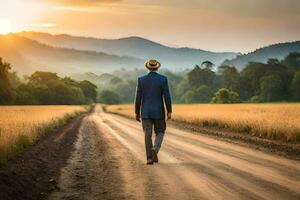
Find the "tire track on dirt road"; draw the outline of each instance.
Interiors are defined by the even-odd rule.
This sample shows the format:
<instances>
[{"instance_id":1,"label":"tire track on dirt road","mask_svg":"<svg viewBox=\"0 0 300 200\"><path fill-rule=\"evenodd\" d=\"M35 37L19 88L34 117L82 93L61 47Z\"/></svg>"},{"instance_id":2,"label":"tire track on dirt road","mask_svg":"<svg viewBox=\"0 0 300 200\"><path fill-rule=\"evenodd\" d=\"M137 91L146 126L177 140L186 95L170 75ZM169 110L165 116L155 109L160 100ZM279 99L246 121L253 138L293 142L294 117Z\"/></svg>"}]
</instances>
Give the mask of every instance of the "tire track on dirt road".
<instances>
[{"instance_id":1,"label":"tire track on dirt road","mask_svg":"<svg viewBox=\"0 0 300 200\"><path fill-rule=\"evenodd\" d=\"M74 148L74 143L77 138L77 133L84 116L81 116L72 120L67 124L59 129L43 136L33 146L29 147L19 154L0 166L0 200L22 200L45 199L56 187L56 181L59 176L59 172L66 164Z\"/></svg>"},{"instance_id":2,"label":"tire track on dirt road","mask_svg":"<svg viewBox=\"0 0 300 200\"><path fill-rule=\"evenodd\" d=\"M167 131L164 145L160 156L163 163L165 153L168 157L172 156L181 159L180 164L184 166L187 163L193 163L189 166L185 167L190 169L182 169L182 171L190 171L195 170L191 176L206 180L204 186L211 184L209 190L218 189L213 192L214 196L208 196L209 191L205 192L204 197L206 194L208 199L236 199L230 194L234 194L239 198L248 199L299 199L300 178L299 162L286 159L280 157L267 154L262 152L217 140L205 136L195 135L187 131L179 130L175 128L169 127ZM105 119L115 126L123 130L123 134L131 135L135 139L143 143L143 135L139 124L125 118L118 116L109 114L105 114ZM219 180L212 181L212 177L204 177L209 173L201 173L201 166L204 170L204 166L210 170L212 175L218 174ZM246 191L250 194L256 194L249 197L245 196ZM242 191L244 188L244 193L238 194L237 190ZM169 149L177 149L177 153L171 150ZM228 183L232 183L231 187L227 187ZM223 184L219 182L223 180ZM225 182L224 177L227 177ZM221 194L218 196L215 194Z\"/></svg>"},{"instance_id":3,"label":"tire track on dirt road","mask_svg":"<svg viewBox=\"0 0 300 200\"><path fill-rule=\"evenodd\" d=\"M217 140L208 136L196 135L188 131L181 130L168 126L163 145L159 155L160 163L152 166L145 165L145 156L144 137L140 124L136 122L120 116L104 113L100 105L97 105L93 113L84 119L81 125L75 149L67 165L61 172L59 183L60 190L54 192L49 199L176 199L203 199L214 200L219 199L244 200L265 199L280 200L287 199L300 200L300 162L283 158L227 142Z\"/></svg>"}]
</instances>

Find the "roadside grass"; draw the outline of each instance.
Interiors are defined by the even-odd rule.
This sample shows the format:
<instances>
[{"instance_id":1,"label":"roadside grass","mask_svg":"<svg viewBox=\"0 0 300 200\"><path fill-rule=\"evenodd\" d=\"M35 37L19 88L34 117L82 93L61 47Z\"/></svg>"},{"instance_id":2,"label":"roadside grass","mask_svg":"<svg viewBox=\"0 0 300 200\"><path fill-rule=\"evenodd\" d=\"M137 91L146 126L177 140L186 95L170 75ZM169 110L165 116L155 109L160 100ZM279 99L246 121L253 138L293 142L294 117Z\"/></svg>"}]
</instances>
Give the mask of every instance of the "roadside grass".
<instances>
[{"instance_id":1,"label":"roadside grass","mask_svg":"<svg viewBox=\"0 0 300 200\"><path fill-rule=\"evenodd\" d=\"M42 136L58 129L69 122L72 119L86 112L90 109L90 106L0 106L0 164L4 162L13 156L22 151L26 148L32 145Z\"/></svg>"},{"instance_id":2,"label":"roadside grass","mask_svg":"<svg viewBox=\"0 0 300 200\"><path fill-rule=\"evenodd\" d=\"M300 143L300 103L283 103L281 104L190 104L186 105L180 104L173 106L173 120L176 121L208 128L216 128L222 130L227 130L267 139L278 140L286 142ZM129 117L134 117L134 109L133 105L112 105L110 106L106 106L106 111Z\"/></svg>"}]
</instances>

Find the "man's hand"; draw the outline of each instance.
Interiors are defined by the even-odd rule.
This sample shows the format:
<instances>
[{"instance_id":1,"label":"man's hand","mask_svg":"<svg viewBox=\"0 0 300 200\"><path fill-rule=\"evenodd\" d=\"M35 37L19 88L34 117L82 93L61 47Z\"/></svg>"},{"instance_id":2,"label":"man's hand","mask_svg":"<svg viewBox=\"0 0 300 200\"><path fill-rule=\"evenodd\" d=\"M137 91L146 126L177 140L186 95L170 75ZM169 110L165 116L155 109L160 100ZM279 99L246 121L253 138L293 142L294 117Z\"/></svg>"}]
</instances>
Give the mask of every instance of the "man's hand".
<instances>
[{"instance_id":1,"label":"man's hand","mask_svg":"<svg viewBox=\"0 0 300 200\"><path fill-rule=\"evenodd\" d=\"M140 122L141 121L140 116L139 114L136 114L136 121Z\"/></svg>"},{"instance_id":2,"label":"man's hand","mask_svg":"<svg viewBox=\"0 0 300 200\"><path fill-rule=\"evenodd\" d=\"M167 120L171 120L172 116L172 113L167 113Z\"/></svg>"}]
</instances>

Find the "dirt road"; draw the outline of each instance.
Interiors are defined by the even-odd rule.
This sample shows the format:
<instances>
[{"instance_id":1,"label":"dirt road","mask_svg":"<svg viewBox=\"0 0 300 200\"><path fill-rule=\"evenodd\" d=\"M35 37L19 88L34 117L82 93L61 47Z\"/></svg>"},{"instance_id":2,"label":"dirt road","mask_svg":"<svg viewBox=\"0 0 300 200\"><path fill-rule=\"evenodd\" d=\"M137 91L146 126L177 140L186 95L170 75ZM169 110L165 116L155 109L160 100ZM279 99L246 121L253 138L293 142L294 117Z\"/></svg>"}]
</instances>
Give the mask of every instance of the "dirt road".
<instances>
[{"instance_id":1,"label":"dirt road","mask_svg":"<svg viewBox=\"0 0 300 200\"><path fill-rule=\"evenodd\" d=\"M159 154L160 162L152 166L145 165L144 136L141 129L141 124L123 117L103 112L101 106L97 105L93 112L74 120L65 127L44 137L36 144L0 167L0 200L27 200L38 199L61 200L105 200L134 199L138 200L148 199L155 200L159 199L174 200L178 199L217 200L222 199L226 200L249 199L284 200L300 200L300 162L269 154L253 149L219 140L215 138L200 134L196 135L188 131L181 130L168 126L163 145Z\"/></svg>"},{"instance_id":2,"label":"dirt road","mask_svg":"<svg viewBox=\"0 0 300 200\"><path fill-rule=\"evenodd\" d=\"M239 199L262 199L275 200L300 199L300 162L282 158L208 137L194 134L174 128L168 126L163 146L159 155L160 163L152 166L145 165L144 137L139 123L116 115L104 113L99 105L92 114L83 119L75 146L67 165L62 169L58 185L58 189L51 194L49 199L181 199L209 199L213 200L222 199L232 200Z\"/></svg>"}]
</instances>

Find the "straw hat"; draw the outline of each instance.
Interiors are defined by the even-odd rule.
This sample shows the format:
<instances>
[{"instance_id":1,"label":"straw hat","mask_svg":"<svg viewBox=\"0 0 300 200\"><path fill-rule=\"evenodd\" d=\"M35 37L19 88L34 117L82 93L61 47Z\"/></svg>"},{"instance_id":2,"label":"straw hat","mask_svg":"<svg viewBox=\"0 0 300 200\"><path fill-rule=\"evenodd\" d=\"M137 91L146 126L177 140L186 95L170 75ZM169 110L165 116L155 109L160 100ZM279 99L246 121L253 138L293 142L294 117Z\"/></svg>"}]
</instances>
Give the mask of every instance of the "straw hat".
<instances>
[{"instance_id":1,"label":"straw hat","mask_svg":"<svg viewBox=\"0 0 300 200\"><path fill-rule=\"evenodd\" d=\"M151 59L145 63L145 67L149 69L150 70L154 70L158 69L161 65L158 61L154 59Z\"/></svg>"}]
</instances>

